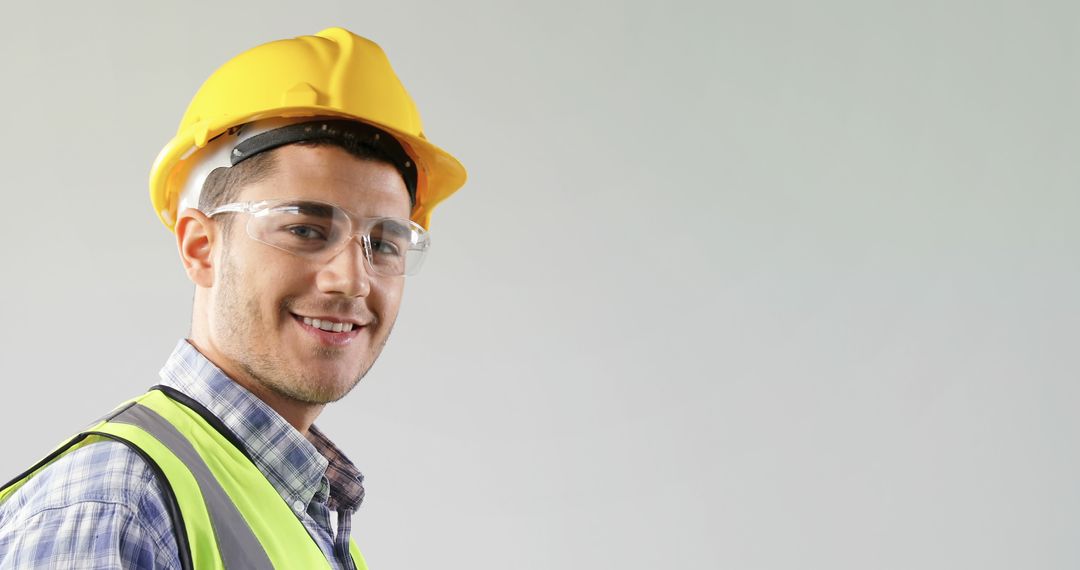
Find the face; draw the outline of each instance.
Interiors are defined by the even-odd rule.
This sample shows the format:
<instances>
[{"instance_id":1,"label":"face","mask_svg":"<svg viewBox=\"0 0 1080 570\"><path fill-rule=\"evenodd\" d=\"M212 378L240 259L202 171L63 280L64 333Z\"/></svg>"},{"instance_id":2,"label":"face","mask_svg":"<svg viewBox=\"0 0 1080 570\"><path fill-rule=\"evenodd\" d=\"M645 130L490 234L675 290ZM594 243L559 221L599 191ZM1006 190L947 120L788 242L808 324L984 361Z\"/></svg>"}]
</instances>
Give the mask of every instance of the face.
<instances>
[{"instance_id":1,"label":"face","mask_svg":"<svg viewBox=\"0 0 1080 570\"><path fill-rule=\"evenodd\" d=\"M223 247L216 252L217 268L208 309L208 333L216 351L266 389L291 400L320 405L341 399L358 383L379 355L395 322L403 292L404 278L375 275L366 264L361 244L355 240L328 262L317 263L251 239L246 232L247 214L235 214ZM308 147L292 145L275 150L275 174L243 188L236 201L254 201L270 199L307 199L338 204L360 217L385 216L408 218L410 209L408 194L400 174L388 164L355 158L337 147ZM304 318L354 323L351 332L328 333L304 323Z\"/></svg>"}]
</instances>

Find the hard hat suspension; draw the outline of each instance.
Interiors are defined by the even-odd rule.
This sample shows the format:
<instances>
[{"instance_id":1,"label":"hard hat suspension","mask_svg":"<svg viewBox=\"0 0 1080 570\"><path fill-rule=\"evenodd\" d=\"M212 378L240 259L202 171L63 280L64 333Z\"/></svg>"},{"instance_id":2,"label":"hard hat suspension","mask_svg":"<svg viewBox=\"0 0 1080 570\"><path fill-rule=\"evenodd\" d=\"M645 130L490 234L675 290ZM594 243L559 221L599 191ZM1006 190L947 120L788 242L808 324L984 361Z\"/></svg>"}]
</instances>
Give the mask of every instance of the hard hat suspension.
<instances>
[{"instance_id":1,"label":"hard hat suspension","mask_svg":"<svg viewBox=\"0 0 1080 570\"><path fill-rule=\"evenodd\" d=\"M230 154L230 161L233 166L256 154L294 143L310 141L314 142L323 141L332 142L348 149L365 147L384 157L395 166L403 178L410 197L410 203L415 204L417 181L416 165L396 139L384 131L368 124L349 120L319 120L294 124L264 132L243 140L234 147Z\"/></svg>"}]
</instances>

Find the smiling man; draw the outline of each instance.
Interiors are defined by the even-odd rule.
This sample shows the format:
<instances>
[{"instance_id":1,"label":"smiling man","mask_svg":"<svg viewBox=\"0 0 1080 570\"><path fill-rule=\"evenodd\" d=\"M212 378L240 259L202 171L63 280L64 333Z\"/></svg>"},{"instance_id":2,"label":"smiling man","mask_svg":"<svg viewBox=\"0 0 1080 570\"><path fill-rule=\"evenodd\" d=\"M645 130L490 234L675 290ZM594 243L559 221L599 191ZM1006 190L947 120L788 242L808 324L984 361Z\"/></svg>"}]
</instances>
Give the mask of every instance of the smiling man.
<instances>
[{"instance_id":1,"label":"smiling man","mask_svg":"<svg viewBox=\"0 0 1080 570\"><path fill-rule=\"evenodd\" d=\"M181 262L195 289L191 336L179 342L150 391L123 404L0 489L0 568L366 568L351 533L351 516L364 498L363 477L350 460L313 423L327 404L348 395L377 359L398 315L406 276L417 272L430 244L428 230L432 208L463 185L466 173L458 161L425 139L417 110L377 44L333 27L318 34L269 43L240 54L215 72L195 95L174 138L160 153L151 173L151 199L159 218L175 235Z\"/></svg>"}]
</instances>

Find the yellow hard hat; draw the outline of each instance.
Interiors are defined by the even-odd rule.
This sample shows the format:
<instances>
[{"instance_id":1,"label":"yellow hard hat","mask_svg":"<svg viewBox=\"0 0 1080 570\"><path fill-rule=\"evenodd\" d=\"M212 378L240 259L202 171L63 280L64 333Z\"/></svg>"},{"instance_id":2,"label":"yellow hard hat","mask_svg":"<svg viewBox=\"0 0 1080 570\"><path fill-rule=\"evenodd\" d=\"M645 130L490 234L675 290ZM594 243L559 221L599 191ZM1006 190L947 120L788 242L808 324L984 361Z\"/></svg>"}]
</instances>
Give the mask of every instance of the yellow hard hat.
<instances>
[{"instance_id":1,"label":"yellow hard hat","mask_svg":"<svg viewBox=\"0 0 1080 570\"><path fill-rule=\"evenodd\" d=\"M432 208L464 185L466 172L460 161L426 140L415 104L394 72L385 54L377 44L341 28L329 28L314 35L270 42L247 51L230 60L207 79L193 98L180 124L177 134L159 153L150 173L150 192L153 205L160 219L171 231L174 227L181 195L194 181L201 190L202 180L188 180L194 176L205 177L206 168L199 169L200 156L211 140L233 128L263 119L307 117L335 117L352 119L373 125L393 135L417 165L416 194L411 219L429 229Z\"/></svg>"}]
</instances>

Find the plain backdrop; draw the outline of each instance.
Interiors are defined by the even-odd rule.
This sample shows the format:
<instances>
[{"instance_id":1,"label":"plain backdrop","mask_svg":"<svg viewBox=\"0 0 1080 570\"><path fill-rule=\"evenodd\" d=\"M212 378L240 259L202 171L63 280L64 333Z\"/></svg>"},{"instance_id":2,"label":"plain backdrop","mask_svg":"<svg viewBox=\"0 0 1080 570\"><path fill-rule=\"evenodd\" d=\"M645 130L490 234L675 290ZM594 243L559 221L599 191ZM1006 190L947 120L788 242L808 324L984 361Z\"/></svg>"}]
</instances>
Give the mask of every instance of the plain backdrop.
<instances>
[{"instance_id":1,"label":"plain backdrop","mask_svg":"<svg viewBox=\"0 0 1080 570\"><path fill-rule=\"evenodd\" d=\"M187 331L193 288L181 270L172 236L155 218L146 190L149 167L201 82L229 57L258 44L339 25L380 42L422 111L428 137L460 158L470 171L468 186L434 213L432 254L420 275L409 280L401 317L385 353L359 387L318 421L367 474L367 499L353 522L355 535L374 569L954 569L1077 568L1080 564L1080 384L1080 256L1080 145L1080 4L1071 1L855 0L727 2L262 1L5 3L0 10L0 251L3 298L0 479L7 480L113 405L153 385L166 356Z\"/></svg>"}]
</instances>

